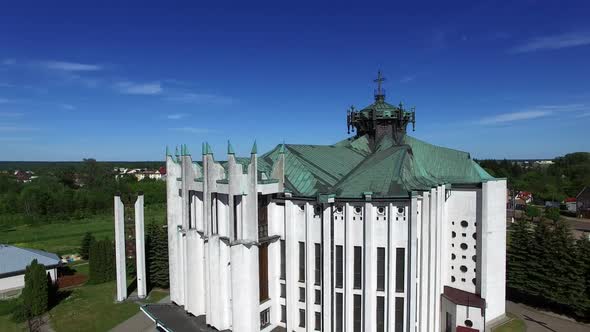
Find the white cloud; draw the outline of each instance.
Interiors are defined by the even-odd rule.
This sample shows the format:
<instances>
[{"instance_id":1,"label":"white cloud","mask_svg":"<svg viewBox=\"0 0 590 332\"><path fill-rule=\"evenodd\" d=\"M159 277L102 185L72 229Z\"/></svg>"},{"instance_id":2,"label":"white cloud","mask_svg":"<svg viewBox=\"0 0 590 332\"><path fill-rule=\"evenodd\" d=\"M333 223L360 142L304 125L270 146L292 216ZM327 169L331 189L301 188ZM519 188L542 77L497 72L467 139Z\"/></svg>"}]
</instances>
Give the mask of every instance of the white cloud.
<instances>
[{"instance_id":1,"label":"white cloud","mask_svg":"<svg viewBox=\"0 0 590 332\"><path fill-rule=\"evenodd\" d=\"M167 117L167 119L174 120L178 120L187 116L187 114L182 113L178 113L176 114L169 114Z\"/></svg>"},{"instance_id":2,"label":"white cloud","mask_svg":"<svg viewBox=\"0 0 590 332\"><path fill-rule=\"evenodd\" d=\"M204 104L229 105L234 103L234 99L230 97L212 94L202 93L184 93L167 97L166 99L172 101L185 103Z\"/></svg>"},{"instance_id":3,"label":"white cloud","mask_svg":"<svg viewBox=\"0 0 590 332\"><path fill-rule=\"evenodd\" d=\"M77 63L73 62L57 61L44 61L39 63L44 67L48 69L64 71L70 72L87 71L97 71L102 69L102 67L98 65L90 64Z\"/></svg>"},{"instance_id":4,"label":"white cloud","mask_svg":"<svg viewBox=\"0 0 590 332\"><path fill-rule=\"evenodd\" d=\"M10 117L10 118L19 117L23 116L24 114L20 112L0 112L0 118L3 117L7 118Z\"/></svg>"},{"instance_id":5,"label":"white cloud","mask_svg":"<svg viewBox=\"0 0 590 332\"><path fill-rule=\"evenodd\" d=\"M400 79L400 83L408 83L415 80L416 76L414 75L407 75L409 76L404 76L404 77Z\"/></svg>"},{"instance_id":6,"label":"white cloud","mask_svg":"<svg viewBox=\"0 0 590 332\"><path fill-rule=\"evenodd\" d=\"M115 84L115 88L121 93L127 94L146 95L156 95L162 93L163 90L159 82L145 83L137 83L131 82L125 81L127 82L119 82Z\"/></svg>"},{"instance_id":7,"label":"white cloud","mask_svg":"<svg viewBox=\"0 0 590 332\"><path fill-rule=\"evenodd\" d=\"M478 121L479 124L487 125L508 123L518 121L529 120L546 117L565 112L576 112L587 111L588 107L583 104L565 104L563 105L541 105L527 110L509 113L504 113L489 117L486 117Z\"/></svg>"},{"instance_id":8,"label":"white cloud","mask_svg":"<svg viewBox=\"0 0 590 332\"><path fill-rule=\"evenodd\" d=\"M527 111L508 113L500 114L495 116L489 117L484 118L479 121L480 124L496 124L512 122L517 121L534 119L544 117L553 113L550 111L542 111L536 110L538 111Z\"/></svg>"},{"instance_id":9,"label":"white cloud","mask_svg":"<svg viewBox=\"0 0 590 332\"><path fill-rule=\"evenodd\" d=\"M175 131L187 133L198 134L205 133L209 133L212 131L210 130L205 128L185 127L178 127L174 128L169 128L170 130Z\"/></svg>"},{"instance_id":10,"label":"white cloud","mask_svg":"<svg viewBox=\"0 0 590 332\"><path fill-rule=\"evenodd\" d=\"M6 126L0 126L0 132L23 132L34 131L38 130L37 128L29 127L14 126L8 125L4 125Z\"/></svg>"},{"instance_id":11,"label":"white cloud","mask_svg":"<svg viewBox=\"0 0 590 332\"><path fill-rule=\"evenodd\" d=\"M590 32L580 33L572 33L548 36L534 38L523 44L510 49L510 53L520 53L533 52L543 50L553 50L588 45L590 44Z\"/></svg>"}]
</instances>

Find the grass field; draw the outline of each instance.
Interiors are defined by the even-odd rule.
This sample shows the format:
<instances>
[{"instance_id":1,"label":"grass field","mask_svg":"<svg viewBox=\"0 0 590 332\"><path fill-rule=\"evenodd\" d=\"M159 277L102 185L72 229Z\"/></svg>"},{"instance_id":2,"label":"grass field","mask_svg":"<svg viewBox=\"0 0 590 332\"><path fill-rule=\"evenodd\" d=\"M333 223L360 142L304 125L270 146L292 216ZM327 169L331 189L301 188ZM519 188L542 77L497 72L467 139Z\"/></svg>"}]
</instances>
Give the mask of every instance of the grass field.
<instances>
[{"instance_id":1,"label":"grass field","mask_svg":"<svg viewBox=\"0 0 590 332\"><path fill-rule=\"evenodd\" d=\"M69 254L77 252L82 238L86 232L91 232L97 239L106 238L113 238L114 234L114 223L113 216L109 215L99 215L79 220L64 222L55 222L36 226L22 225L0 230L0 243L24 247L39 249L59 254ZM155 222L164 223L165 219L165 206L161 205L145 206L145 223Z\"/></svg>"},{"instance_id":2,"label":"grass field","mask_svg":"<svg viewBox=\"0 0 590 332\"><path fill-rule=\"evenodd\" d=\"M133 302L115 303L116 286L115 281L96 285L84 285L61 292L64 297L49 313L52 328L57 332L82 331L107 331L139 312L139 305ZM7 332L25 331L25 324L17 324L12 322L9 315L3 315L3 300L0 304L0 331ZM155 289L151 291L144 303L154 303L169 295L167 291ZM83 262L69 265L76 273L87 274L89 265Z\"/></svg>"},{"instance_id":3,"label":"grass field","mask_svg":"<svg viewBox=\"0 0 590 332\"><path fill-rule=\"evenodd\" d=\"M524 321L509 313L508 312L507 316L512 319L506 323L501 325L494 329L493 328L493 332L524 332L526 331L526 327Z\"/></svg>"}]
</instances>

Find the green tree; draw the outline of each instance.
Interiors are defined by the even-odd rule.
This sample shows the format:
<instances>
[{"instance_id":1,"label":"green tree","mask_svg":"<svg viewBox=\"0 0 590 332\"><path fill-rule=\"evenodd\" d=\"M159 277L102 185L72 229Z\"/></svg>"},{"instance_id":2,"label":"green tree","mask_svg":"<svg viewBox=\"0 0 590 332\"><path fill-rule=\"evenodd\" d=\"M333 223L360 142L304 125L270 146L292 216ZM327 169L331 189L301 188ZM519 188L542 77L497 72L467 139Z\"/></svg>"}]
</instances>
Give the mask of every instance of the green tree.
<instances>
[{"instance_id":1,"label":"green tree","mask_svg":"<svg viewBox=\"0 0 590 332\"><path fill-rule=\"evenodd\" d=\"M82 240L80 250L80 254L83 259L88 260L89 256L90 248L92 244L95 240L94 236L89 232L87 232L84 236Z\"/></svg>"},{"instance_id":2,"label":"green tree","mask_svg":"<svg viewBox=\"0 0 590 332\"><path fill-rule=\"evenodd\" d=\"M507 250L507 286L512 289L522 294L526 292L528 280L529 266L531 259L530 254L529 256L532 235L530 229L530 224L527 220L523 219L522 220L518 220L510 227L509 238L509 244Z\"/></svg>"},{"instance_id":3,"label":"green tree","mask_svg":"<svg viewBox=\"0 0 590 332\"><path fill-rule=\"evenodd\" d=\"M112 241L106 239L92 242L89 253L89 261L90 281L95 284L107 282L115 279L115 253Z\"/></svg>"},{"instance_id":4,"label":"green tree","mask_svg":"<svg viewBox=\"0 0 590 332\"><path fill-rule=\"evenodd\" d=\"M531 205L527 205L525 213L530 219L531 217L531 221L534 221L534 218L539 217L541 214L540 209L536 207Z\"/></svg>"},{"instance_id":5,"label":"green tree","mask_svg":"<svg viewBox=\"0 0 590 332\"><path fill-rule=\"evenodd\" d=\"M44 265L38 263L36 259L31 262L31 264L25 269L25 286L22 292L23 308L27 317L35 317L47 312L49 301L49 291L46 273L46 269Z\"/></svg>"},{"instance_id":6,"label":"green tree","mask_svg":"<svg viewBox=\"0 0 590 332\"><path fill-rule=\"evenodd\" d=\"M558 208L546 208L545 211L545 217L555 222L556 222L561 219L560 213Z\"/></svg>"},{"instance_id":7,"label":"green tree","mask_svg":"<svg viewBox=\"0 0 590 332\"><path fill-rule=\"evenodd\" d=\"M527 267L528 272L527 277L528 282L524 286L525 293L536 298L540 303L543 298L549 298L547 286L551 284L551 278L553 266L551 266L550 259L551 231L546 222L542 221L536 222L531 243L528 254L529 260Z\"/></svg>"},{"instance_id":8,"label":"green tree","mask_svg":"<svg viewBox=\"0 0 590 332\"><path fill-rule=\"evenodd\" d=\"M168 251L167 230L161 225L152 223L148 225L146 236L146 257L148 280L150 287L159 287L166 288L169 286Z\"/></svg>"}]
</instances>

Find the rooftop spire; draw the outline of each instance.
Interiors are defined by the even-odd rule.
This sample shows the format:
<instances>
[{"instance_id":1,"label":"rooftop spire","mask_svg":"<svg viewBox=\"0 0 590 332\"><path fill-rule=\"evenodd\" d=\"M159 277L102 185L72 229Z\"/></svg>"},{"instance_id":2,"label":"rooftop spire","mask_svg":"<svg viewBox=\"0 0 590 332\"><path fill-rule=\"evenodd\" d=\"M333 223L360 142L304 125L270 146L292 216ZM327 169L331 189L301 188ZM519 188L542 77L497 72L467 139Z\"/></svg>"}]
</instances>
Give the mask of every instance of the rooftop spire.
<instances>
[{"instance_id":1,"label":"rooftop spire","mask_svg":"<svg viewBox=\"0 0 590 332\"><path fill-rule=\"evenodd\" d=\"M257 144L255 139L251 152L251 154L257 154Z\"/></svg>"},{"instance_id":2,"label":"rooftop spire","mask_svg":"<svg viewBox=\"0 0 590 332\"><path fill-rule=\"evenodd\" d=\"M382 74L380 70L378 70L378 73L377 78L373 81L378 84L377 85L377 89L375 91L375 100L378 101L384 101L385 97L385 91L382 87L382 83L386 80L386 78L382 76Z\"/></svg>"},{"instance_id":3,"label":"rooftop spire","mask_svg":"<svg viewBox=\"0 0 590 332\"><path fill-rule=\"evenodd\" d=\"M228 145L227 154L234 154L234 150L229 140L228 141Z\"/></svg>"}]
</instances>

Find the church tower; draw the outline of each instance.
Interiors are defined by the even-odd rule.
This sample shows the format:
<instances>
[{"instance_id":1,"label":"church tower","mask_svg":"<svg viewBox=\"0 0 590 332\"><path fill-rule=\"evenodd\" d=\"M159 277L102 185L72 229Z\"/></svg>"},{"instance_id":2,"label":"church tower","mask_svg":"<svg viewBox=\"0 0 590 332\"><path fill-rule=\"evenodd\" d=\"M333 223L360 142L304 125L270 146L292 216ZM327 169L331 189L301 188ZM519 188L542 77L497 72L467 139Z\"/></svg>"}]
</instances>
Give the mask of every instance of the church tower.
<instances>
[{"instance_id":1,"label":"church tower","mask_svg":"<svg viewBox=\"0 0 590 332\"><path fill-rule=\"evenodd\" d=\"M374 93L375 102L359 111L355 110L353 105L347 113L347 118L348 132L350 133L351 127L356 133L355 138L367 135L371 145L376 146L383 138L387 137L391 138L396 145L402 144L406 131L407 125L411 123L414 128L415 122L415 112L413 108L409 110L405 109L401 102L397 107L385 102L385 90L381 87L385 79L379 70L377 77L374 81L378 85Z\"/></svg>"}]
</instances>

